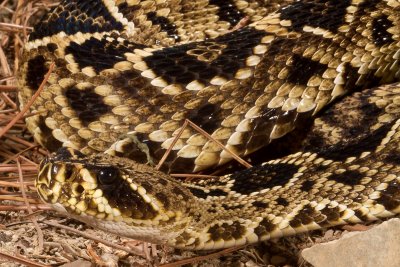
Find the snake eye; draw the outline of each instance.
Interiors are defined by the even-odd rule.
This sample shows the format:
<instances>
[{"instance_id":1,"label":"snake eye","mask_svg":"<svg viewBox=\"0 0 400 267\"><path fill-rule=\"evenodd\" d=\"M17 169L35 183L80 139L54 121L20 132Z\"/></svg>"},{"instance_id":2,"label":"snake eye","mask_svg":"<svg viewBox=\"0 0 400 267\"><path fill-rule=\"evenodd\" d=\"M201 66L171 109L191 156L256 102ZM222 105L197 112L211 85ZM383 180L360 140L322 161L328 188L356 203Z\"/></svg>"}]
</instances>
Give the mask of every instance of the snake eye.
<instances>
[{"instance_id":1,"label":"snake eye","mask_svg":"<svg viewBox=\"0 0 400 267\"><path fill-rule=\"evenodd\" d=\"M117 168L113 167L103 167L98 171L97 176L99 183L105 185L109 185L113 183L117 179L119 172Z\"/></svg>"},{"instance_id":2,"label":"snake eye","mask_svg":"<svg viewBox=\"0 0 400 267\"><path fill-rule=\"evenodd\" d=\"M73 196L77 197L81 195L85 190L83 186L82 185L77 183L73 183L71 188L72 190Z\"/></svg>"}]
</instances>

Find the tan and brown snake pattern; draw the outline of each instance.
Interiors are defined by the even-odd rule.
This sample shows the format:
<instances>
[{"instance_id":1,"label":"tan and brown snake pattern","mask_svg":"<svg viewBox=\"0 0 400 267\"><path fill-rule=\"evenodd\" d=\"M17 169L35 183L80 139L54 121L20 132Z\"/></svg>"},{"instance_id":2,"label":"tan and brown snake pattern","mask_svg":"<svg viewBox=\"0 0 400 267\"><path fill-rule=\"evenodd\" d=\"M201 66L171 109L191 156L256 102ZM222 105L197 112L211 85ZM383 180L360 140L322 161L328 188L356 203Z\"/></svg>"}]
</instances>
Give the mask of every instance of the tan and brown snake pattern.
<instances>
[{"instance_id":1,"label":"tan and brown snake pattern","mask_svg":"<svg viewBox=\"0 0 400 267\"><path fill-rule=\"evenodd\" d=\"M27 125L37 142L52 151L62 147L56 154L42 162L36 185L41 198L69 216L114 233L156 243L164 243L184 249L214 249L234 246L341 224L375 220L397 215L400 211L400 84L400 0L247 0L144 0L91 0L87 1L67 0L44 16L31 34L23 55L24 63L20 71L20 103L24 106L38 88L51 63L56 65L39 97L30 109L38 115L27 118ZM275 152L266 145L279 142L293 152L251 168L215 179L200 179L185 183L174 180L167 173L200 171L221 165L231 160L233 156L189 127L184 130L160 172L153 168L171 144L186 119L191 120L237 155L245 156L262 148L272 159ZM312 118L316 118L311 129L305 126Z\"/></svg>"}]
</instances>

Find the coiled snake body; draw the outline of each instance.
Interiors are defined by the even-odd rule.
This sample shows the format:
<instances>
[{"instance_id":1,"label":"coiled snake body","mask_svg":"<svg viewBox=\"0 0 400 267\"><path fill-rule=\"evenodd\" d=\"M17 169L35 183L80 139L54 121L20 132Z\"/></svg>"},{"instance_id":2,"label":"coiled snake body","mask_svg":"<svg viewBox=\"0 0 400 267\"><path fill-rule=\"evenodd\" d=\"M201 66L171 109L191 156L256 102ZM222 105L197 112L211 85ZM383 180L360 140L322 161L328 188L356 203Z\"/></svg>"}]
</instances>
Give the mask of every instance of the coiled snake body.
<instances>
[{"instance_id":1,"label":"coiled snake body","mask_svg":"<svg viewBox=\"0 0 400 267\"><path fill-rule=\"evenodd\" d=\"M39 97L30 109L38 115L27 118L27 126L38 142L52 151L64 146L58 153L42 162L36 185L41 198L73 217L105 230L143 240L188 249L212 249L234 246L335 225L373 220L393 216L400 212L399 158L400 122L400 48L400 2L396 0L302 0L298 1L254 0L172 0L168 1L110 0L70 1L63 1L36 26L25 48L23 64L20 73L20 101L23 106L39 86L51 63L56 65ZM148 165L156 164L171 145L186 119L192 121L230 150L241 156L249 154L295 130L299 132L305 131L304 121L317 117L303 144L300 151L217 179L199 179L186 183L176 181L164 173L198 171L224 164L233 158L230 153L191 128L186 128L173 146L161 172Z\"/></svg>"}]
</instances>

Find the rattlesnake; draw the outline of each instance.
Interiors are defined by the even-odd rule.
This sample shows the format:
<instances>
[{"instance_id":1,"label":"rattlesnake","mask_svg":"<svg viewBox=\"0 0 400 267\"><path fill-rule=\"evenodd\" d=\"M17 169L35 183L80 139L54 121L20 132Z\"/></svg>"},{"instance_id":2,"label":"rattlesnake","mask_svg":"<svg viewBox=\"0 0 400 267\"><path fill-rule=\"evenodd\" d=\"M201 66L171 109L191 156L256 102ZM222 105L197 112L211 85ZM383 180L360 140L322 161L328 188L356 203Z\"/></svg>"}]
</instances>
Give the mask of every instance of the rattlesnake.
<instances>
[{"instance_id":1,"label":"rattlesnake","mask_svg":"<svg viewBox=\"0 0 400 267\"><path fill-rule=\"evenodd\" d=\"M214 249L244 244L335 225L392 217L400 211L399 159L400 87L396 82L400 80L400 2L396 0L305 0L295 1L229 0L111 1L107 0L63 1L36 25L25 47L20 75L20 103L25 105L38 88L51 63L56 66L30 110L39 113L26 119L28 128L38 143L53 151L63 146L58 153L42 161L36 185L41 198L69 216L114 233L156 243L164 243L184 249ZM195 172L225 164L233 158L229 150L243 157L285 137L284 144L301 143L300 151L223 177L179 182L168 176L169 172ZM222 147L188 126L175 138L187 118L221 143ZM153 166L172 145L171 153L158 172ZM306 132L305 123L312 117L317 117L311 129ZM302 131L307 136L305 140L296 140ZM262 151L273 157L268 147Z\"/></svg>"}]
</instances>

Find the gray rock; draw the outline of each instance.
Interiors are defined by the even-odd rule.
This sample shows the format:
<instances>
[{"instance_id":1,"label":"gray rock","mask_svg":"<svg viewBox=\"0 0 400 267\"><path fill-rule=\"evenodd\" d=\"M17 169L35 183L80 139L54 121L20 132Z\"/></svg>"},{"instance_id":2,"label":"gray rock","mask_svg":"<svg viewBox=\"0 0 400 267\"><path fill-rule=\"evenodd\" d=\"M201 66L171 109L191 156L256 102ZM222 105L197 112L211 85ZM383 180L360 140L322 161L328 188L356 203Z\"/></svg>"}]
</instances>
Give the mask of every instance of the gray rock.
<instances>
[{"instance_id":1,"label":"gray rock","mask_svg":"<svg viewBox=\"0 0 400 267\"><path fill-rule=\"evenodd\" d=\"M396 267L400 266L400 219L396 218L385 222L371 229L364 232L352 232L344 235L341 239L326 243L317 244L312 247L303 250L302 255L304 259L316 267L379 267L383 266L388 267Z\"/></svg>"}]
</instances>

